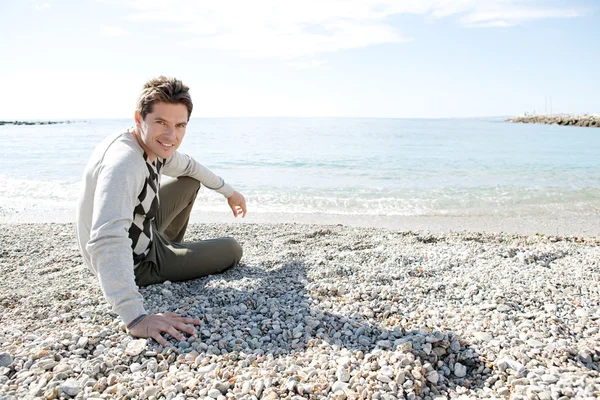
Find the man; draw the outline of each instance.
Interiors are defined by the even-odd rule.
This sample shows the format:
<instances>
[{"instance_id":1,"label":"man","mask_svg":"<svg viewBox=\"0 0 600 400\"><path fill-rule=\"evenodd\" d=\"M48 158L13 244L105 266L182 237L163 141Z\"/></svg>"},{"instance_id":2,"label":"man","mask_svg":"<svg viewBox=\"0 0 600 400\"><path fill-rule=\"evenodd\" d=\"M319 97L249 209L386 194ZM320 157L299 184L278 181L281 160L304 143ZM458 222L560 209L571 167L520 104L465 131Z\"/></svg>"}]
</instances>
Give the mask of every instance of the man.
<instances>
[{"instance_id":1,"label":"man","mask_svg":"<svg viewBox=\"0 0 600 400\"><path fill-rule=\"evenodd\" d=\"M151 337L164 346L168 343L162 335L166 333L179 340L185 340L182 332L192 334L198 332L190 325L199 325L200 321L172 313L147 315L137 287L167 281L180 281L220 272L237 264L242 256L242 248L232 237L186 243L182 243L196 195L201 184L225 196L235 217L247 215L245 198L211 171L187 155L176 152L183 139L193 107L188 87L178 80L161 76L146 83L139 97L135 117L135 126L124 132L107 138L94 151L84 173L83 189L77 204L77 236L80 249L87 265L98 277L105 297L126 324L130 333L136 337ZM176 178L161 182L161 174Z\"/></svg>"}]
</instances>

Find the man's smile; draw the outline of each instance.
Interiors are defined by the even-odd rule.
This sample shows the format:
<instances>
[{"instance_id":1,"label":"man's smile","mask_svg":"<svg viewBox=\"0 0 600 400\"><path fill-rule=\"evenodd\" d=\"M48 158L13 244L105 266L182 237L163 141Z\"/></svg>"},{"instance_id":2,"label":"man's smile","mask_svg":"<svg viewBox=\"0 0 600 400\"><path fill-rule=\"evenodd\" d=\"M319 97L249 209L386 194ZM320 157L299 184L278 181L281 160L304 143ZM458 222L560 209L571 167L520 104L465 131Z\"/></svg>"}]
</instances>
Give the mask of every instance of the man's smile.
<instances>
[{"instance_id":1,"label":"man's smile","mask_svg":"<svg viewBox=\"0 0 600 400\"><path fill-rule=\"evenodd\" d=\"M163 146L167 147L169 148L174 146L174 144L163 143L163 142L157 140L157 142Z\"/></svg>"}]
</instances>

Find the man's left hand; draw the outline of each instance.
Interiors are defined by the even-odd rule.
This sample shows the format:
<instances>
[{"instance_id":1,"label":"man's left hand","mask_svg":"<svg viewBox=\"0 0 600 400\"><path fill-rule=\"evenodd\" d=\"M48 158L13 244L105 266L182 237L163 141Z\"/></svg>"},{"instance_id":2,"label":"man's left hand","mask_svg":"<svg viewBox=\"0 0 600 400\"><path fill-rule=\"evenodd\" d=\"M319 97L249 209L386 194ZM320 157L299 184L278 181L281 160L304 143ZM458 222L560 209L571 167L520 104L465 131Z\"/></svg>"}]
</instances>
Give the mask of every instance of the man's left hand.
<instances>
[{"instance_id":1,"label":"man's left hand","mask_svg":"<svg viewBox=\"0 0 600 400\"><path fill-rule=\"evenodd\" d=\"M243 219L246 215L247 210L246 209L246 202L244 197L240 192L235 191L233 195L227 199L229 205L233 212L234 217L241 215Z\"/></svg>"}]
</instances>

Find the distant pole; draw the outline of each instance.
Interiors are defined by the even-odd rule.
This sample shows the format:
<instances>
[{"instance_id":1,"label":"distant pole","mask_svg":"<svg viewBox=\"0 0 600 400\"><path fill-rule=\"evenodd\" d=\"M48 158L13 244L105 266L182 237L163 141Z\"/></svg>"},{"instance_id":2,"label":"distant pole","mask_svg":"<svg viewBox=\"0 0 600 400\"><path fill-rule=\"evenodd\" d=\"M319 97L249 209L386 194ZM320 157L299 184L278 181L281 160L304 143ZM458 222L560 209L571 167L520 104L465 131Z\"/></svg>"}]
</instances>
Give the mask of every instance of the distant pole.
<instances>
[{"instance_id":1,"label":"distant pole","mask_svg":"<svg viewBox=\"0 0 600 400\"><path fill-rule=\"evenodd\" d=\"M550 115L553 115L552 106L552 100L551 95L549 99L550 103Z\"/></svg>"},{"instance_id":2,"label":"distant pole","mask_svg":"<svg viewBox=\"0 0 600 400\"><path fill-rule=\"evenodd\" d=\"M547 116L548 112L548 96L549 95L545 94L545 113Z\"/></svg>"}]
</instances>

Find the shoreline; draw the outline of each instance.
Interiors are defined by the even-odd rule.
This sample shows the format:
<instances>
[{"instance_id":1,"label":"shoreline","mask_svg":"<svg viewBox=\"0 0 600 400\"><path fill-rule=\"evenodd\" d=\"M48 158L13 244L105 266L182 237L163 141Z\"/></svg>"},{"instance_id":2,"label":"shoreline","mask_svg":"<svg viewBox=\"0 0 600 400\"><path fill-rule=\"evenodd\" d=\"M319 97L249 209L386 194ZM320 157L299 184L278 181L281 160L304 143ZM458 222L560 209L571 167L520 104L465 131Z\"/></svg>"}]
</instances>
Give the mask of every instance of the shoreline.
<instances>
[{"instance_id":1,"label":"shoreline","mask_svg":"<svg viewBox=\"0 0 600 400\"><path fill-rule=\"evenodd\" d=\"M353 215L309 214L290 214L276 213L262 214L256 213L248 215L244 220L240 218L234 219L230 213L204 212L193 210L190 223L202 223L243 224L247 223L266 224L281 224L292 223L304 225L338 225L347 227L370 228L403 231L427 231L438 234L466 232L497 233L502 233L524 235L533 235L538 234L568 236L585 236L589 237L600 236L600 216L596 213L554 216L413 216L387 216Z\"/></svg>"},{"instance_id":2,"label":"shoreline","mask_svg":"<svg viewBox=\"0 0 600 400\"><path fill-rule=\"evenodd\" d=\"M202 211L201 207L193 209L190 224L232 224L236 225L253 224L286 224L342 226L405 231L428 231L433 233L466 232L501 233L528 235L540 234L547 235L600 237L600 214L593 211L583 214L539 215L505 216L500 215L470 216L466 215L426 216L397 216L363 215L270 213L249 213L243 220L240 216L235 220L230 212L212 212ZM0 224L74 223L75 209L56 207L52 213L41 213L37 210L29 209L19 209L5 205L0 210Z\"/></svg>"}]
</instances>

